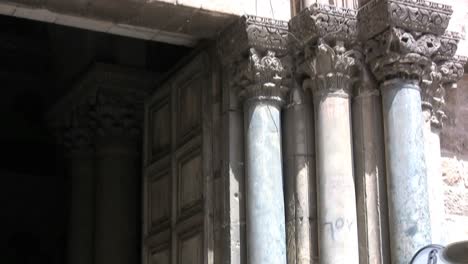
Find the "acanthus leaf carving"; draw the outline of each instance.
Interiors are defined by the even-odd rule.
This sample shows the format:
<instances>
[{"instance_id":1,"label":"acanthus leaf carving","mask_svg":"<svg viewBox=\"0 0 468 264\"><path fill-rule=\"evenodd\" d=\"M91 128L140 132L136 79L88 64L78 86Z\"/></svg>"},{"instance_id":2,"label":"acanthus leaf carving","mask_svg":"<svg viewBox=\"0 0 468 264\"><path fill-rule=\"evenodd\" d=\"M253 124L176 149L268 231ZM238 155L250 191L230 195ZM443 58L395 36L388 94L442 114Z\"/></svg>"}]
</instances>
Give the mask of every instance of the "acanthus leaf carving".
<instances>
[{"instance_id":1,"label":"acanthus leaf carving","mask_svg":"<svg viewBox=\"0 0 468 264\"><path fill-rule=\"evenodd\" d=\"M446 102L445 97L447 89L457 88L456 82L462 78L464 71L464 65L467 61L466 57L456 56L449 60L441 61L437 64L433 63L430 70L424 74L421 84L421 89L422 107L431 113L430 121L432 126L438 128L442 128L447 116L445 112Z\"/></svg>"},{"instance_id":2,"label":"acanthus leaf carving","mask_svg":"<svg viewBox=\"0 0 468 264\"><path fill-rule=\"evenodd\" d=\"M250 99L262 99L274 100L282 104L289 88L290 63L287 54L287 44L288 36L287 22L276 20L252 16L245 16L235 23L223 33L218 43L218 50L222 63L227 66L230 77L230 86L237 91L241 99L245 100Z\"/></svg>"},{"instance_id":3,"label":"acanthus leaf carving","mask_svg":"<svg viewBox=\"0 0 468 264\"><path fill-rule=\"evenodd\" d=\"M344 43L341 40L336 42L333 48L328 45L325 41L319 39L319 43L315 50L315 55L310 57L311 59L307 62L311 79L313 86L313 94L316 96L321 96L331 94L345 97L349 96L350 90L356 70L356 54L355 50L346 50Z\"/></svg>"},{"instance_id":4,"label":"acanthus leaf carving","mask_svg":"<svg viewBox=\"0 0 468 264\"><path fill-rule=\"evenodd\" d=\"M306 86L311 88L314 95L320 97L327 94L331 94L339 96L349 96L351 84L354 80L356 69L356 65L355 61L357 54L353 48L356 43L357 32L356 27L356 11L352 9L338 7L319 4L313 4L291 20L290 25L291 33L290 42L297 44L292 46L295 57L296 77L299 83L308 82Z\"/></svg>"}]
</instances>

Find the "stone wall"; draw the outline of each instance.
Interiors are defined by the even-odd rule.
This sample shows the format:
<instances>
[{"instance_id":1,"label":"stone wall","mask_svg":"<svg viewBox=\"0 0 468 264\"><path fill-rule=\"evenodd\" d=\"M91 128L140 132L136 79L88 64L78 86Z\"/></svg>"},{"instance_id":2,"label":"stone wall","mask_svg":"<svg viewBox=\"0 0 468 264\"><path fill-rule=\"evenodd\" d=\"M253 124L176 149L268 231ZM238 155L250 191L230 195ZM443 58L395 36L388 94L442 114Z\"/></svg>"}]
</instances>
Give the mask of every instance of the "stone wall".
<instances>
[{"instance_id":1,"label":"stone wall","mask_svg":"<svg viewBox=\"0 0 468 264\"><path fill-rule=\"evenodd\" d=\"M448 119L442 133L441 141L442 153L442 174L445 210L444 239L444 243L450 243L456 241L468 239L468 132L468 73L465 76L458 84L458 88L447 91L447 111Z\"/></svg>"}]
</instances>

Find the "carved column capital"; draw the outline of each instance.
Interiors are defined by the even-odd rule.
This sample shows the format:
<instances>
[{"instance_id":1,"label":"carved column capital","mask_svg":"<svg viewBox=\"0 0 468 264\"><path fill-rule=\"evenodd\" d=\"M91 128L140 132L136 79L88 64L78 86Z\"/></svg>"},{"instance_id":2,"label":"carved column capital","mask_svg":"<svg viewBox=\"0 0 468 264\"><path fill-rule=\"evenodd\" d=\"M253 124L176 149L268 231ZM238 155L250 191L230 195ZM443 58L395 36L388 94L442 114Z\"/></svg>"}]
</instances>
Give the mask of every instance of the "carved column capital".
<instances>
[{"instance_id":1,"label":"carved column capital","mask_svg":"<svg viewBox=\"0 0 468 264\"><path fill-rule=\"evenodd\" d=\"M288 83L290 72L290 63L287 54L287 37L288 33L287 22L253 16L244 16L239 20L223 32L218 43L218 51L222 64L228 69L230 80L230 84L238 93L241 99L246 100L273 100L282 104L288 91Z\"/></svg>"},{"instance_id":2,"label":"carved column capital","mask_svg":"<svg viewBox=\"0 0 468 264\"><path fill-rule=\"evenodd\" d=\"M395 0L372 0L360 9L357 17L359 25L359 37L365 44L366 59L379 82L395 78L404 78L421 80L424 73L428 71L434 59L449 54L452 49L450 36L442 37L448 25L452 11L450 6L425 1Z\"/></svg>"},{"instance_id":3,"label":"carved column capital","mask_svg":"<svg viewBox=\"0 0 468 264\"><path fill-rule=\"evenodd\" d=\"M354 79L356 72L356 59L359 54L352 48L355 46L357 33L356 28L356 11L351 9L337 7L319 4L315 4L305 9L290 21L290 26L291 34L290 41L295 57L295 62L297 77L301 83L307 78L314 95L319 97L327 95L349 96L351 85Z\"/></svg>"},{"instance_id":4,"label":"carved column capital","mask_svg":"<svg viewBox=\"0 0 468 264\"><path fill-rule=\"evenodd\" d=\"M94 150L94 132L93 123L87 114L87 110L83 107L78 107L71 111L63 114L52 120L50 123L51 128L54 132L58 143L64 147L69 154L88 153L92 153Z\"/></svg>"},{"instance_id":5,"label":"carved column capital","mask_svg":"<svg viewBox=\"0 0 468 264\"><path fill-rule=\"evenodd\" d=\"M74 87L69 94L60 100L51 110L48 115L49 120L62 132L61 138L65 144L72 146L77 145L95 145L97 137L121 137L136 138L140 135L143 118L144 99L148 94L153 83L150 74L138 70L106 64L95 64L91 68Z\"/></svg>"}]
</instances>

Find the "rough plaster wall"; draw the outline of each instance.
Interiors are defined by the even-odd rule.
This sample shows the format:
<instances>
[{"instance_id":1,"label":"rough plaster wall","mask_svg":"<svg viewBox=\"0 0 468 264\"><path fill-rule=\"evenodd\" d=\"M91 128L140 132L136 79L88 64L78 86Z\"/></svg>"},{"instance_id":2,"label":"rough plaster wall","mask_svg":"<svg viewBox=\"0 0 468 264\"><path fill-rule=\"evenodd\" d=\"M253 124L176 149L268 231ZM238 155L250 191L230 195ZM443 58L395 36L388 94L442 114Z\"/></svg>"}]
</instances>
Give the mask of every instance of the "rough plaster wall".
<instances>
[{"instance_id":1,"label":"rough plaster wall","mask_svg":"<svg viewBox=\"0 0 468 264\"><path fill-rule=\"evenodd\" d=\"M444 193L445 216L444 233L445 243L449 243L461 240L466 240L468 237L468 73L458 84L458 89L454 89L447 91L447 114L449 118L442 132L441 140L442 154L442 177L443 181L442 186Z\"/></svg>"}]
</instances>

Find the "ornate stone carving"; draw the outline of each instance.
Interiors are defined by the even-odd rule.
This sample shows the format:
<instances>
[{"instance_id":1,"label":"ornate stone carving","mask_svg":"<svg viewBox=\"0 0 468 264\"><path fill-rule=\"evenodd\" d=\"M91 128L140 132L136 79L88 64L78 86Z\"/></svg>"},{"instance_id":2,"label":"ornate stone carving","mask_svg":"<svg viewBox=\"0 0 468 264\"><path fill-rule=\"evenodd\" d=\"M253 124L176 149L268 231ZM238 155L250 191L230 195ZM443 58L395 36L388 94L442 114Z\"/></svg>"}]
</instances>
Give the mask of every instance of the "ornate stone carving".
<instances>
[{"instance_id":1,"label":"ornate stone carving","mask_svg":"<svg viewBox=\"0 0 468 264\"><path fill-rule=\"evenodd\" d=\"M314 4L309 7L304 9L296 16L291 19L289 25L292 36L291 43L299 42L299 46L309 45L307 43L316 42L320 38L326 41L334 41L339 40L349 42L350 40L355 41L357 32L356 29L356 11L352 9L338 7L320 4Z\"/></svg>"},{"instance_id":2,"label":"ornate stone carving","mask_svg":"<svg viewBox=\"0 0 468 264\"><path fill-rule=\"evenodd\" d=\"M416 1L404 0L373 0L361 9L358 15L359 29L359 36L366 45L366 60L369 64L378 81L382 81L397 77L421 80L423 74L429 71L434 59L447 57L454 52L453 44L454 34L447 33L442 37L449 22L452 11L450 6L438 4L421 0Z\"/></svg>"},{"instance_id":3,"label":"ornate stone carving","mask_svg":"<svg viewBox=\"0 0 468 264\"><path fill-rule=\"evenodd\" d=\"M454 57L457 50L458 44L461 38L461 35L456 32L448 31L443 35L441 36L440 41L441 45L437 52L435 53L434 58L435 61L448 60L452 59Z\"/></svg>"},{"instance_id":4,"label":"ornate stone carving","mask_svg":"<svg viewBox=\"0 0 468 264\"><path fill-rule=\"evenodd\" d=\"M359 34L361 39L368 39L386 30L390 27L397 27L407 31L414 32L429 33L439 35L444 33L448 25L452 12L452 8L448 5L440 4L423 0L372 0L360 9L357 17L359 25L366 25L359 28Z\"/></svg>"},{"instance_id":5,"label":"ornate stone carving","mask_svg":"<svg viewBox=\"0 0 468 264\"><path fill-rule=\"evenodd\" d=\"M94 144L95 136L110 136L117 135L134 137L140 133L143 115L144 98L148 95L152 82L151 77L145 73L134 69L129 69L107 64L95 64L75 86L69 94L63 98L59 102L47 115L52 127L61 131L59 136L64 144L72 148Z\"/></svg>"},{"instance_id":6,"label":"ornate stone carving","mask_svg":"<svg viewBox=\"0 0 468 264\"><path fill-rule=\"evenodd\" d=\"M130 90L132 89L118 91L101 89L100 89L94 94L90 94L88 102L90 106L90 110L89 114L96 128L96 134L100 136L121 136L136 137L140 135L141 131L141 125L143 121L143 113L144 99L147 94Z\"/></svg>"},{"instance_id":7,"label":"ornate stone carving","mask_svg":"<svg viewBox=\"0 0 468 264\"><path fill-rule=\"evenodd\" d=\"M218 43L218 50L222 62L226 65L235 61L241 60L240 57L247 57L251 47L262 52L269 50L273 51L280 57L284 56L287 52L287 43L288 27L287 22L273 19L259 17L255 16L245 15L221 33Z\"/></svg>"},{"instance_id":8,"label":"ornate stone carving","mask_svg":"<svg viewBox=\"0 0 468 264\"><path fill-rule=\"evenodd\" d=\"M463 77L464 71L464 66L467 62L468 58L463 56L455 56L449 60L442 62L439 66L440 72L442 76L441 79L442 83L448 88L448 87L452 88L456 88L456 83Z\"/></svg>"},{"instance_id":9,"label":"ornate stone carving","mask_svg":"<svg viewBox=\"0 0 468 264\"><path fill-rule=\"evenodd\" d=\"M327 94L342 96L348 96L357 69L355 60L359 53L353 50L356 40L356 11L350 9L318 4L313 4L291 20L290 25L291 34L290 41L290 45L295 57L296 77L300 83L307 81L307 86L312 88L314 96L320 97Z\"/></svg>"},{"instance_id":10,"label":"ornate stone carving","mask_svg":"<svg viewBox=\"0 0 468 264\"><path fill-rule=\"evenodd\" d=\"M86 109L81 108L77 108L73 111L70 112L60 120L52 125L52 129L56 132L56 137L59 144L65 147L66 150L71 153L80 152L84 152L88 153L94 151L94 140L92 123L89 117L86 112Z\"/></svg>"},{"instance_id":11,"label":"ornate stone carving","mask_svg":"<svg viewBox=\"0 0 468 264\"><path fill-rule=\"evenodd\" d=\"M343 41L337 41L333 48L326 44L323 40L319 40L319 44L315 49L315 56L311 56L311 60L308 60L308 64L310 75L310 79L312 82L313 92L314 96L334 95L346 97L349 96L353 77L357 68L353 67L356 65L355 58L355 50L346 50Z\"/></svg>"},{"instance_id":12,"label":"ornate stone carving","mask_svg":"<svg viewBox=\"0 0 468 264\"><path fill-rule=\"evenodd\" d=\"M283 21L279 21L270 19L251 16L245 16L235 23L223 33L218 44L218 49L222 63L229 68L230 80L230 85L238 90L239 96L243 99L270 99L282 102L288 90L287 82L290 74L289 57L285 56L287 53L287 23Z\"/></svg>"},{"instance_id":13,"label":"ornate stone carving","mask_svg":"<svg viewBox=\"0 0 468 264\"><path fill-rule=\"evenodd\" d=\"M389 78L402 77L420 79L425 71L431 66L431 57L437 52L441 45L438 37L432 34L421 34L405 31L399 28L391 28L386 31L378 35L372 39L366 42L366 59L375 75L378 80L381 81Z\"/></svg>"},{"instance_id":14,"label":"ornate stone carving","mask_svg":"<svg viewBox=\"0 0 468 264\"><path fill-rule=\"evenodd\" d=\"M449 60L440 62L439 64L433 63L430 70L425 73L421 85L422 107L431 113L431 125L437 128L441 128L447 117L445 113L445 95L447 89L456 88L456 82L462 78L464 71L464 65L468 59L464 57L456 56Z\"/></svg>"}]
</instances>

